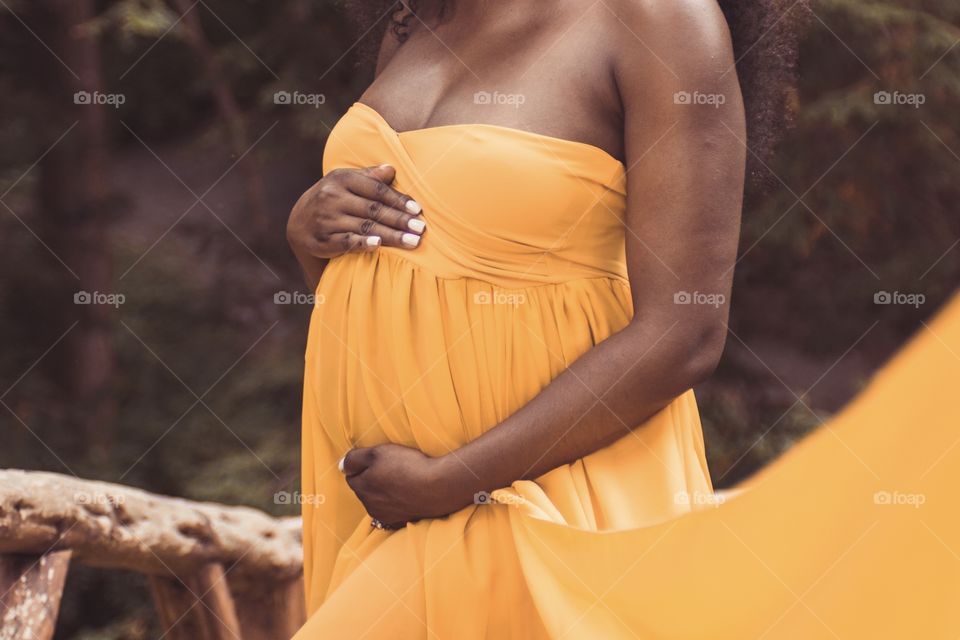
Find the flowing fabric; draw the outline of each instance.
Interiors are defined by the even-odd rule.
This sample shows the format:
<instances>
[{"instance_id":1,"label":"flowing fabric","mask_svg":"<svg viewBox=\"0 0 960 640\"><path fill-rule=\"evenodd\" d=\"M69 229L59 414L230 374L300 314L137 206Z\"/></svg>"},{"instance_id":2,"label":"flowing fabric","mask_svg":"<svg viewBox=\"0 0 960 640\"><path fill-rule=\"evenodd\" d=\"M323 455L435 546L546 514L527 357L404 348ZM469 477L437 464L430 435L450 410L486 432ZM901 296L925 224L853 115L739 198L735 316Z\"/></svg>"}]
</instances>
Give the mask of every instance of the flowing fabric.
<instances>
[{"instance_id":1,"label":"flowing fabric","mask_svg":"<svg viewBox=\"0 0 960 640\"><path fill-rule=\"evenodd\" d=\"M712 494L697 407L692 389L612 445L531 481L518 481L445 518L421 521L394 532L375 529L336 466L349 448L393 441L438 456L465 445L524 405L579 356L630 322L632 309L624 255L625 174L622 163L591 145L490 125L454 125L397 133L374 110L358 102L332 131L324 156L325 171L390 163L398 169L395 187L423 204L427 230L416 250L386 249L332 259L320 281L306 349L303 422L304 568L309 619L295 639L360 638L650 638L952 638L960 636L960 415L952 394L960 381L960 300L953 302L844 412L749 481L750 489L726 501Z\"/></svg>"}]
</instances>

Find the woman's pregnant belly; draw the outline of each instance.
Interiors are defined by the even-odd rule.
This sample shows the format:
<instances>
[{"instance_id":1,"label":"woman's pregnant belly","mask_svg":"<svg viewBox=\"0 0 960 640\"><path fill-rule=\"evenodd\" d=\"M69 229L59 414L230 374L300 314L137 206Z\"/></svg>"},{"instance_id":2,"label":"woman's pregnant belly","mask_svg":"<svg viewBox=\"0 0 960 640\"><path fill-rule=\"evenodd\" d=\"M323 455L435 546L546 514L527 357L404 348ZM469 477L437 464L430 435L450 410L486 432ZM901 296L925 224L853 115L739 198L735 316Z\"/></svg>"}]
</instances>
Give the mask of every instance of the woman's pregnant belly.
<instances>
[{"instance_id":1,"label":"woman's pregnant belly","mask_svg":"<svg viewBox=\"0 0 960 640\"><path fill-rule=\"evenodd\" d=\"M417 448L430 455L440 455L469 442L517 410L588 349L626 325L632 314L629 285L620 279L597 277L507 290L473 278L441 278L404 259L399 249L382 249L375 253L351 254L330 261L319 286L307 344L306 386L316 394L320 425L339 449L393 442Z\"/></svg>"}]
</instances>

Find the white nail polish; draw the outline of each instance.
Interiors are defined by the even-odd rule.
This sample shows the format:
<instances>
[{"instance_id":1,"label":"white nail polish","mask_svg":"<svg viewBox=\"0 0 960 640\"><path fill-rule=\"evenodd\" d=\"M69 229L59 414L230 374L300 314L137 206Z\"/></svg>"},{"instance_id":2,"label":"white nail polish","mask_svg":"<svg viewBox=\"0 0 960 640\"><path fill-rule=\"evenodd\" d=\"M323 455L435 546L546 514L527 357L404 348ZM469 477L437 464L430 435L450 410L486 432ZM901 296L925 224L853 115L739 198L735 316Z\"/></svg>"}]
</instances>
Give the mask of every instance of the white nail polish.
<instances>
[{"instance_id":1,"label":"white nail polish","mask_svg":"<svg viewBox=\"0 0 960 640\"><path fill-rule=\"evenodd\" d=\"M420 241L420 236L410 233L404 233L401 238L402 243L412 247L417 247Z\"/></svg>"},{"instance_id":2,"label":"white nail polish","mask_svg":"<svg viewBox=\"0 0 960 640\"><path fill-rule=\"evenodd\" d=\"M367 236L366 241L367 246L379 246L381 243L381 238L377 236Z\"/></svg>"},{"instance_id":3,"label":"white nail polish","mask_svg":"<svg viewBox=\"0 0 960 640\"><path fill-rule=\"evenodd\" d=\"M422 212L422 207L418 203L413 200L408 200L405 205L406 210L411 213L416 215Z\"/></svg>"},{"instance_id":4,"label":"white nail polish","mask_svg":"<svg viewBox=\"0 0 960 640\"><path fill-rule=\"evenodd\" d=\"M426 223L421 219L410 219L407 225L409 229L417 233L422 233L425 229Z\"/></svg>"}]
</instances>

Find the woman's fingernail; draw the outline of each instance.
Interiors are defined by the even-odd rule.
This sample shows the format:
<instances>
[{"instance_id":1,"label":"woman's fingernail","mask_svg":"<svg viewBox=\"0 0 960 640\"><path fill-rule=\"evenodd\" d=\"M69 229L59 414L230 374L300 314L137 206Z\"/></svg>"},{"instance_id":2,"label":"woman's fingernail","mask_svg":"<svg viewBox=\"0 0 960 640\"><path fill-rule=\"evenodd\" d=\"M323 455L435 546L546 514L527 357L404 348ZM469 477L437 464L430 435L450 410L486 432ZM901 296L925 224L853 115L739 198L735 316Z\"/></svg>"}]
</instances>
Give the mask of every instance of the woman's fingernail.
<instances>
[{"instance_id":1,"label":"woman's fingernail","mask_svg":"<svg viewBox=\"0 0 960 640\"><path fill-rule=\"evenodd\" d=\"M381 238L377 236L368 236L366 239L367 246L379 246L381 243Z\"/></svg>"},{"instance_id":2,"label":"woman's fingernail","mask_svg":"<svg viewBox=\"0 0 960 640\"><path fill-rule=\"evenodd\" d=\"M389 163L380 164L378 168L385 169L392 168L392 165L388 164Z\"/></svg>"},{"instance_id":3,"label":"woman's fingernail","mask_svg":"<svg viewBox=\"0 0 960 640\"><path fill-rule=\"evenodd\" d=\"M422 207L418 203L413 200L408 200L405 205L406 210L411 213L416 215L422 212Z\"/></svg>"},{"instance_id":4,"label":"woman's fingernail","mask_svg":"<svg viewBox=\"0 0 960 640\"><path fill-rule=\"evenodd\" d=\"M420 241L420 236L410 233L404 233L401 238L402 243L412 247L417 247Z\"/></svg>"},{"instance_id":5,"label":"woman's fingernail","mask_svg":"<svg viewBox=\"0 0 960 640\"><path fill-rule=\"evenodd\" d=\"M409 220L407 225L409 229L417 233L422 233L425 229L426 224L422 219L418 219L414 218Z\"/></svg>"}]
</instances>

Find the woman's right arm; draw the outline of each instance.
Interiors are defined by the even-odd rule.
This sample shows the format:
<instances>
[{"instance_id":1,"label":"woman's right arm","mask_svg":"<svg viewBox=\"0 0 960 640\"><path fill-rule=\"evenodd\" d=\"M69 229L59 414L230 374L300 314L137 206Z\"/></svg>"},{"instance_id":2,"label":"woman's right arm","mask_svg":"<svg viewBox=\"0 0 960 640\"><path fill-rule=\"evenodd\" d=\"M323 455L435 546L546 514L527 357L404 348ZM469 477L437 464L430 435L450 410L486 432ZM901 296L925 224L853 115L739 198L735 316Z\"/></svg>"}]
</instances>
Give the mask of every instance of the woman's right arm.
<instances>
[{"instance_id":1,"label":"woman's right arm","mask_svg":"<svg viewBox=\"0 0 960 640\"><path fill-rule=\"evenodd\" d=\"M311 291L316 289L323 271L329 259L350 252L374 251L383 245L415 250L425 229L425 222L419 218L421 207L408 196L390 187L395 177L395 169L388 164L360 169L337 169L330 172L303 194L293 208L287 224L287 239L304 273L305 280Z\"/></svg>"},{"instance_id":2,"label":"woman's right arm","mask_svg":"<svg viewBox=\"0 0 960 640\"><path fill-rule=\"evenodd\" d=\"M329 259L350 251L372 251L382 245L414 249L426 225L413 219L420 213L420 207L407 196L389 188L395 176L393 167L383 165L360 170L334 170L303 194L292 210L287 224L287 239L303 271L305 280L311 291L315 290ZM389 27L382 40L376 63L375 76L385 67L401 44ZM411 12L404 2L402 9L394 15L394 20L401 20ZM352 177L349 172L353 172L368 180Z\"/></svg>"}]
</instances>

